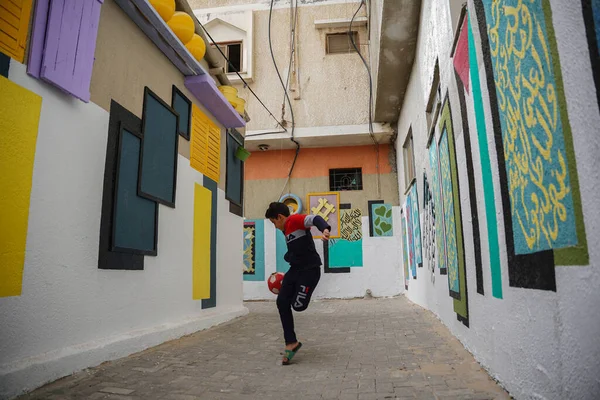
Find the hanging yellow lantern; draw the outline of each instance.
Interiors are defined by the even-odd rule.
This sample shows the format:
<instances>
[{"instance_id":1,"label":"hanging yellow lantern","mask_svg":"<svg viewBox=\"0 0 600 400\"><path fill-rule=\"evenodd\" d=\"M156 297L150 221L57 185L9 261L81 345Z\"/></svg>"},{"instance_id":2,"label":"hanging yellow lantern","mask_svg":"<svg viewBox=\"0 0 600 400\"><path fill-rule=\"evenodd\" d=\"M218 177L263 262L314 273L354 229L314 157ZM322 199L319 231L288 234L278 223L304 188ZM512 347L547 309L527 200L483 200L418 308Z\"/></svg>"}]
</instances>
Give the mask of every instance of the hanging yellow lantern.
<instances>
[{"instance_id":1,"label":"hanging yellow lantern","mask_svg":"<svg viewBox=\"0 0 600 400\"><path fill-rule=\"evenodd\" d=\"M175 12L175 0L148 0L152 6L158 13L165 22L169 21L172 17Z\"/></svg>"},{"instance_id":2,"label":"hanging yellow lantern","mask_svg":"<svg viewBox=\"0 0 600 400\"><path fill-rule=\"evenodd\" d=\"M194 34L194 23L191 17L187 13L178 11L174 13L170 20L166 23L185 46L192 38Z\"/></svg>"},{"instance_id":3,"label":"hanging yellow lantern","mask_svg":"<svg viewBox=\"0 0 600 400\"><path fill-rule=\"evenodd\" d=\"M185 45L188 50L197 61L202 60L206 52L206 45L204 41L198 34L194 34L191 40Z\"/></svg>"}]
</instances>

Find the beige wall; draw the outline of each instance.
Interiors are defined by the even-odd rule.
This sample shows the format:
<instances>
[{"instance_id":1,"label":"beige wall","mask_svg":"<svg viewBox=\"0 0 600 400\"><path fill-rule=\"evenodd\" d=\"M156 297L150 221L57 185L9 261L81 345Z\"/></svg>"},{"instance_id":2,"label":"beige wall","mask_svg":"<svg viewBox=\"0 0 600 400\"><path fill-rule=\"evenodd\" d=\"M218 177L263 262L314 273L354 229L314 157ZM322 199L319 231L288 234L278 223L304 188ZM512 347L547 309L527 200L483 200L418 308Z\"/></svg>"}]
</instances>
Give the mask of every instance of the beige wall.
<instances>
[{"instance_id":1,"label":"beige wall","mask_svg":"<svg viewBox=\"0 0 600 400\"><path fill-rule=\"evenodd\" d=\"M147 86L167 103L171 104L172 85L176 85L192 102L210 116L199 102L184 86L184 76L144 33L121 9L113 0L105 0L101 10L94 66L91 83L91 101L108 111L113 99L137 116L141 118L143 102L144 87ZM225 185L225 130L221 126L221 178L218 186L223 189ZM188 158L190 157L190 146L188 141L179 136L179 153ZM206 61L202 64L207 67Z\"/></svg>"},{"instance_id":2,"label":"beige wall","mask_svg":"<svg viewBox=\"0 0 600 400\"><path fill-rule=\"evenodd\" d=\"M295 100L290 92L297 126L302 127L365 124L368 120L368 75L360 58L356 53L348 54L325 55L326 33L345 32L347 28L329 29L315 29L314 20L351 18L359 4L355 2L328 4L324 2L316 5L299 6L297 33L298 41L299 79L301 99ZM274 68L268 44L268 21L269 11L262 2L258 10L254 10L254 61L253 82L249 85L276 117L280 119L284 93ZM290 55L290 7L274 8L271 32L273 49L280 72L285 81ZM243 85L236 85L240 91L240 96L247 101L247 110L251 118L248 130L270 129L276 126L275 121ZM191 0L190 4L195 11L201 8L229 5L250 4L250 1L225 1ZM365 26L357 28L362 51L365 57L368 53L368 39L367 30ZM286 103L285 119L291 122L291 117ZM364 6L357 16L365 16ZM211 11L211 18L219 15Z\"/></svg>"},{"instance_id":3,"label":"beige wall","mask_svg":"<svg viewBox=\"0 0 600 400\"><path fill-rule=\"evenodd\" d=\"M390 204L398 205L398 179L396 173L380 175L381 198L377 196L377 174L363 175L363 191L340 191L340 203L351 203L353 208L360 208L365 216L368 212L368 201L381 199ZM245 217L251 219L264 218L264 213L270 202L279 200L279 195L285 183L286 179L264 179L260 180L245 180L244 211ZM307 194L311 192L329 192L329 177L314 177L312 178L292 178L284 193L292 193L300 197L305 204Z\"/></svg>"}]
</instances>

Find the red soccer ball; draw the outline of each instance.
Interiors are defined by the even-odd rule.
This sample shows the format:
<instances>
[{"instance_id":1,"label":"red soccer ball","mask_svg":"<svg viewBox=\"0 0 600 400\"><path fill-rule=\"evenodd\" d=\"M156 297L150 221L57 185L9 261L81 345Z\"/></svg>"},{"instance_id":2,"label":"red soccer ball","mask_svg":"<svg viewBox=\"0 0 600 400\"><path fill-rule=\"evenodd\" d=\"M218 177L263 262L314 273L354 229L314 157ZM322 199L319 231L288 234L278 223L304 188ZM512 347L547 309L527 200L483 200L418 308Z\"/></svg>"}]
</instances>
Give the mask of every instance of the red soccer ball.
<instances>
[{"instance_id":1,"label":"red soccer ball","mask_svg":"<svg viewBox=\"0 0 600 400\"><path fill-rule=\"evenodd\" d=\"M272 274L271 274L267 282L269 290L274 294L278 294L281 288L282 282L284 278L285 274L281 272L277 272Z\"/></svg>"}]
</instances>

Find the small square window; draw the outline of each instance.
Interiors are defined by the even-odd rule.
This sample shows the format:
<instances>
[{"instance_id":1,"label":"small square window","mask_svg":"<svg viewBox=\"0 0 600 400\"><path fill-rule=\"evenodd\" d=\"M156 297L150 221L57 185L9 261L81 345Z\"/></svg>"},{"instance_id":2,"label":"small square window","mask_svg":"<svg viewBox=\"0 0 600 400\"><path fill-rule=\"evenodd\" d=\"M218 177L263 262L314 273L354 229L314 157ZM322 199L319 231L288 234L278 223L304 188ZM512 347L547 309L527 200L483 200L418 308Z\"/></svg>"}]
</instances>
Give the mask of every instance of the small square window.
<instances>
[{"instance_id":1,"label":"small square window","mask_svg":"<svg viewBox=\"0 0 600 400\"><path fill-rule=\"evenodd\" d=\"M229 42L217 43L217 45L225 55L229 61L225 68L226 73L243 72L243 60L242 53L243 47L241 41L237 42Z\"/></svg>"},{"instance_id":2,"label":"small square window","mask_svg":"<svg viewBox=\"0 0 600 400\"><path fill-rule=\"evenodd\" d=\"M352 43L351 36L347 31L342 33L334 33L326 34L326 54L346 54L356 52L356 51ZM359 47L358 32L352 31L352 37L357 47Z\"/></svg>"},{"instance_id":3,"label":"small square window","mask_svg":"<svg viewBox=\"0 0 600 400\"><path fill-rule=\"evenodd\" d=\"M363 190L362 173L362 168L352 168L350 169L331 169L329 175L330 187L330 191L342 191L359 190Z\"/></svg>"}]
</instances>

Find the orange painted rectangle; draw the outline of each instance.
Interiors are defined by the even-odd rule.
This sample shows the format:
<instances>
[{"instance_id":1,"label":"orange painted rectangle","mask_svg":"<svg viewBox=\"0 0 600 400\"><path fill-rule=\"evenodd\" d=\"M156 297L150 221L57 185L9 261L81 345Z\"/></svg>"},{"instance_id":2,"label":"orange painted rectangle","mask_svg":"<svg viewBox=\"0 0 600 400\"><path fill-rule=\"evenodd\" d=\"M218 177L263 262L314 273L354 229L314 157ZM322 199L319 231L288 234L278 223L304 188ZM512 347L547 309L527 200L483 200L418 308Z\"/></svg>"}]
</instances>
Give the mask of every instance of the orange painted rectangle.
<instances>
[{"instance_id":1,"label":"orange painted rectangle","mask_svg":"<svg viewBox=\"0 0 600 400\"><path fill-rule=\"evenodd\" d=\"M362 168L362 174L377 174L377 154L373 145L363 146L316 148L302 148L296 162L292 176L294 178L309 178L329 176L329 169L352 168ZM286 179L295 154L295 150L274 150L263 152L253 152L245 163L245 180L276 179ZM390 145L379 145L379 173L383 174L392 173L392 168L389 161Z\"/></svg>"}]
</instances>

